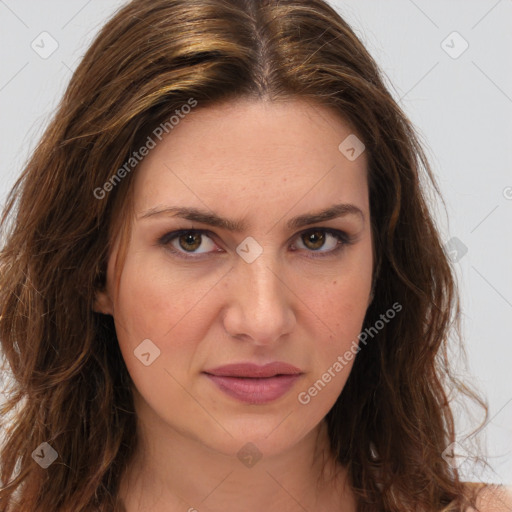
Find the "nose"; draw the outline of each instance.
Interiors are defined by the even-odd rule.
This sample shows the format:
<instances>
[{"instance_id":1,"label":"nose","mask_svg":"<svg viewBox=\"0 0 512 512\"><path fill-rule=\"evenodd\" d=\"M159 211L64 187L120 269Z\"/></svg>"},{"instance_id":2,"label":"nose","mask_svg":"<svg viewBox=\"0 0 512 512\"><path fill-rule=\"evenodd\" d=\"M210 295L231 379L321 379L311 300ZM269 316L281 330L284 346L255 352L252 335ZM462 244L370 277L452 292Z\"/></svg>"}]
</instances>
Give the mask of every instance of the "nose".
<instances>
[{"instance_id":1,"label":"nose","mask_svg":"<svg viewBox=\"0 0 512 512\"><path fill-rule=\"evenodd\" d=\"M227 305L224 311L223 320L226 331L233 337L249 340L253 343L259 345L269 345L274 344L293 331L296 321L294 310L296 299L282 267L274 258L264 253L251 263L247 263L241 259L235 263L235 267L229 272L227 286L228 292Z\"/></svg>"}]
</instances>

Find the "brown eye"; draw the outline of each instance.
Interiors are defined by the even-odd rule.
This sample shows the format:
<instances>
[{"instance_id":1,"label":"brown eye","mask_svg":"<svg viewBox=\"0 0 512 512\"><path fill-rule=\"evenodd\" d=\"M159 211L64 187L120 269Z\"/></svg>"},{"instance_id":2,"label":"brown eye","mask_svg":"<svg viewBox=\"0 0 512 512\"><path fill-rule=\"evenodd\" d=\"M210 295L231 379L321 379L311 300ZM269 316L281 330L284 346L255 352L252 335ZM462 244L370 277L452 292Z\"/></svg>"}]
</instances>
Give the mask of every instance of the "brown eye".
<instances>
[{"instance_id":1,"label":"brown eye","mask_svg":"<svg viewBox=\"0 0 512 512\"><path fill-rule=\"evenodd\" d=\"M187 251L193 251L199 248L201 244L202 238L201 240L202 235L200 233L190 232L179 236L178 241L181 248Z\"/></svg>"},{"instance_id":2,"label":"brown eye","mask_svg":"<svg viewBox=\"0 0 512 512\"><path fill-rule=\"evenodd\" d=\"M215 252L216 245L206 231L196 230L192 230L180 230L168 233L158 239L158 244L164 246L174 253L184 258L196 258L204 255L209 252Z\"/></svg>"},{"instance_id":3,"label":"brown eye","mask_svg":"<svg viewBox=\"0 0 512 512\"><path fill-rule=\"evenodd\" d=\"M324 245L325 241L325 232L319 230L316 231L312 231L302 235L302 239L305 244L309 249L316 250L320 249Z\"/></svg>"},{"instance_id":4,"label":"brown eye","mask_svg":"<svg viewBox=\"0 0 512 512\"><path fill-rule=\"evenodd\" d=\"M304 232L299 235L300 245L303 245L307 252L319 254L314 254L314 257L321 257L333 254L350 243L350 238L346 233L336 230L315 228Z\"/></svg>"},{"instance_id":5,"label":"brown eye","mask_svg":"<svg viewBox=\"0 0 512 512\"><path fill-rule=\"evenodd\" d=\"M210 235L209 231L185 229L168 233L164 235L157 240L158 244L166 247L169 251L182 258L198 260L201 257L206 257L211 253L225 252L217 247ZM292 251L299 249L303 252L309 253L308 257L315 258L334 256L339 252L356 241L356 237L345 232L333 229L321 228L306 230L296 236L299 241L298 247L293 247Z\"/></svg>"},{"instance_id":6,"label":"brown eye","mask_svg":"<svg viewBox=\"0 0 512 512\"><path fill-rule=\"evenodd\" d=\"M306 257L313 258L338 257L346 247L356 242L358 237L336 229L320 228L312 228L297 235L299 242L293 249L295 251L298 249L306 253Z\"/></svg>"}]
</instances>

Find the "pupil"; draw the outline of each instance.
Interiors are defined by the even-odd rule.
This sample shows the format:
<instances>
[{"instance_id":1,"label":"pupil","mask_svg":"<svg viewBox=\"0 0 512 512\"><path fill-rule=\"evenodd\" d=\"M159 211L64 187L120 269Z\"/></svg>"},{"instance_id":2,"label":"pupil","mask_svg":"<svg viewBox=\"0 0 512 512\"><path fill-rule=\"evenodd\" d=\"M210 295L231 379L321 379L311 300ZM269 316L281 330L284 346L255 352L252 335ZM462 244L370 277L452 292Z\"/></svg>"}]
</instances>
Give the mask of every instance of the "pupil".
<instances>
[{"instance_id":1,"label":"pupil","mask_svg":"<svg viewBox=\"0 0 512 512\"><path fill-rule=\"evenodd\" d=\"M320 248L323 244L323 240L324 236L323 233L319 236L318 236L320 232L313 232L308 235L307 236L307 241L312 243L314 247L311 248L316 249ZM315 243L315 237L317 241Z\"/></svg>"},{"instance_id":2,"label":"pupil","mask_svg":"<svg viewBox=\"0 0 512 512\"><path fill-rule=\"evenodd\" d=\"M188 249L194 250L198 248L200 244L201 243L197 243L198 238L198 234L188 233L184 235L183 234L180 240L185 240L185 244L191 246L189 245L194 245L194 241L193 243L194 238L196 238L196 242L195 246L191 248L189 246ZM186 249L185 247L182 248Z\"/></svg>"}]
</instances>

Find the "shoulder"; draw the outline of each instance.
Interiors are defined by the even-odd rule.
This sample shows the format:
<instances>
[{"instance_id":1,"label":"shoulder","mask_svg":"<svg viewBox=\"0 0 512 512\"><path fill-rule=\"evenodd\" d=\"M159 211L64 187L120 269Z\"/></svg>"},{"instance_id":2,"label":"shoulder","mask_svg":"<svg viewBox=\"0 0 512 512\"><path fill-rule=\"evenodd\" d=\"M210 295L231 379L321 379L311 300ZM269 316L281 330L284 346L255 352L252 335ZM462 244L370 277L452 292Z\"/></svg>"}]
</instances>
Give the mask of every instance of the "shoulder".
<instances>
[{"instance_id":1,"label":"shoulder","mask_svg":"<svg viewBox=\"0 0 512 512\"><path fill-rule=\"evenodd\" d=\"M512 512L512 486L499 485L495 484L487 484L468 482L466 484L469 489L477 489L478 491L476 502L478 512ZM477 510L471 507L466 512L474 512Z\"/></svg>"}]
</instances>

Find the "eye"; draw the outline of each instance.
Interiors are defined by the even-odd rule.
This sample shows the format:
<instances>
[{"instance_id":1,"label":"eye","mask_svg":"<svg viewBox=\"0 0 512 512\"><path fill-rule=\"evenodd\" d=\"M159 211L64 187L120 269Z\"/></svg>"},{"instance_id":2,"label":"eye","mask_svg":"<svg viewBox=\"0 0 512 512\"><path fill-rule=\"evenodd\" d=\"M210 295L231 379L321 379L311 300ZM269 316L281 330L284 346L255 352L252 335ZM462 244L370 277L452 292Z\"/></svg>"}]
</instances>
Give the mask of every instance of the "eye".
<instances>
[{"instance_id":1,"label":"eye","mask_svg":"<svg viewBox=\"0 0 512 512\"><path fill-rule=\"evenodd\" d=\"M188 256L187 253L196 254L201 254L207 252L213 252L212 250L215 246L211 238L207 235L205 230L182 230L171 232L165 235L158 240L158 243L167 247L173 252L184 258L195 258L192 256ZM200 252L196 252L202 245L205 251ZM204 238L211 242L204 244L203 242Z\"/></svg>"},{"instance_id":2,"label":"eye","mask_svg":"<svg viewBox=\"0 0 512 512\"><path fill-rule=\"evenodd\" d=\"M353 243L353 237L342 231L332 229L320 228L315 228L303 232L298 235L301 243L309 252L316 253L310 257L324 257L336 254L340 251L347 245ZM319 250L326 247L327 245L327 250Z\"/></svg>"},{"instance_id":3,"label":"eye","mask_svg":"<svg viewBox=\"0 0 512 512\"><path fill-rule=\"evenodd\" d=\"M158 244L163 246L178 256L185 259L200 259L196 255L217 252L221 252L221 250L215 251L216 246L206 230L189 229L174 231L166 234L158 239ZM334 255L341 251L344 247L353 243L355 237L339 230L323 228L315 228L299 233L297 237L302 245L299 249L304 249L312 255L307 257L318 258ZM204 251L197 251L202 247ZM327 250L320 250L326 247L327 245ZM291 250L296 251L296 247Z\"/></svg>"}]
</instances>

